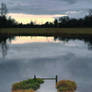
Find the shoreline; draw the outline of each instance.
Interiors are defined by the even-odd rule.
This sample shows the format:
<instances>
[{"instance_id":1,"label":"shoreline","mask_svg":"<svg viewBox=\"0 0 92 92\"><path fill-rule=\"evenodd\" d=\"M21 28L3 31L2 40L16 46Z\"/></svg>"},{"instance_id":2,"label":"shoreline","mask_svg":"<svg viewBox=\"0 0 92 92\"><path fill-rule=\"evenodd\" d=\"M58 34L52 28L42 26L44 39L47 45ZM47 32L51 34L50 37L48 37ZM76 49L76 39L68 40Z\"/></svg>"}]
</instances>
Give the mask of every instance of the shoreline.
<instances>
[{"instance_id":1,"label":"shoreline","mask_svg":"<svg viewBox=\"0 0 92 92\"><path fill-rule=\"evenodd\" d=\"M8 35L23 36L29 36L27 35L32 36L92 36L92 28L4 28L0 29L0 35Z\"/></svg>"}]
</instances>

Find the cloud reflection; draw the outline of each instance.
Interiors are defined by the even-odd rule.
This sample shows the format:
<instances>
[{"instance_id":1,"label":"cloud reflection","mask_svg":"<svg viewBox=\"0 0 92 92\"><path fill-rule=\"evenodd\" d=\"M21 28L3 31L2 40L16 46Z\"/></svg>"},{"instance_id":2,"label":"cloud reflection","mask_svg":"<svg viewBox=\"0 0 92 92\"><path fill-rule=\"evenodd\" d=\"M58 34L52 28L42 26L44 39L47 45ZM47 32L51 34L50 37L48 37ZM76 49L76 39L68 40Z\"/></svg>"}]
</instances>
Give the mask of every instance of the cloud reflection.
<instances>
[{"instance_id":1,"label":"cloud reflection","mask_svg":"<svg viewBox=\"0 0 92 92\"><path fill-rule=\"evenodd\" d=\"M7 56L5 59L1 58L0 59L0 91L5 92L9 92L11 91L11 87L12 83L25 79L27 79L34 76L34 74L38 76L39 77L53 77L57 74L59 77L59 79L69 79L74 80L77 82L78 86L78 92L90 92L91 89L92 91L92 86L91 88L92 83L91 79L92 75L91 71L92 69L92 56L91 58L92 52L85 48L86 47L81 48L81 44L80 47L76 47L69 46L68 48L68 45L64 45L64 43L32 43L30 44L11 44L10 47L11 47ZM49 90L49 89L50 88L46 89ZM52 84L53 86L53 81ZM81 49L81 52L80 50Z\"/></svg>"}]
</instances>

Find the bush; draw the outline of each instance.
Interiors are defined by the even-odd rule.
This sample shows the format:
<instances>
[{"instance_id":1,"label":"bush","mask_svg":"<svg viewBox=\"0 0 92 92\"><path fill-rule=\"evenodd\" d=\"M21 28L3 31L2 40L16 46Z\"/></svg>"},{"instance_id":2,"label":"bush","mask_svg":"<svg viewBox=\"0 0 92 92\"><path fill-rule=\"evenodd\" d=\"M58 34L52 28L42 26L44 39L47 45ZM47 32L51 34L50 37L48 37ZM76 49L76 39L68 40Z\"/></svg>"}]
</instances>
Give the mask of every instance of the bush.
<instances>
[{"instance_id":1,"label":"bush","mask_svg":"<svg viewBox=\"0 0 92 92\"><path fill-rule=\"evenodd\" d=\"M22 89L24 90L14 90L11 92L36 92L32 89L24 89L26 90Z\"/></svg>"},{"instance_id":2,"label":"bush","mask_svg":"<svg viewBox=\"0 0 92 92\"><path fill-rule=\"evenodd\" d=\"M75 82L74 81L66 80L62 80L58 82L56 86L56 88L60 91L58 92L67 91L72 91L77 89L77 86Z\"/></svg>"},{"instance_id":3,"label":"bush","mask_svg":"<svg viewBox=\"0 0 92 92\"><path fill-rule=\"evenodd\" d=\"M25 89L31 89L36 90L41 86L39 85L45 82L41 79L29 79L27 80L26 80L19 82L13 84L12 86L12 90L16 90Z\"/></svg>"}]
</instances>

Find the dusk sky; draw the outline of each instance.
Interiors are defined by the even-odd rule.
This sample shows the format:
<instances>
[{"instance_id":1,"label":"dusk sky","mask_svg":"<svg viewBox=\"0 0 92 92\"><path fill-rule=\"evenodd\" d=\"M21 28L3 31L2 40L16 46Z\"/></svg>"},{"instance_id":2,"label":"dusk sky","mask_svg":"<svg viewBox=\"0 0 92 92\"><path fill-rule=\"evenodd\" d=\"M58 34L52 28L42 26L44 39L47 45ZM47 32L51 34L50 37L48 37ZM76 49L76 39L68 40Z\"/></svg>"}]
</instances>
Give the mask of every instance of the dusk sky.
<instances>
[{"instance_id":1,"label":"dusk sky","mask_svg":"<svg viewBox=\"0 0 92 92\"><path fill-rule=\"evenodd\" d=\"M17 21L21 21L27 23L25 22L29 22L29 19L33 21L38 22L40 21L40 24L42 21L42 23L46 21L46 20L51 21L53 21L55 17L64 16L62 15L67 15L71 17L77 17L75 18L84 17L86 15L87 15L89 9L92 9L92 0L0 0L0 4L2 2L6 3L8 8L9 14L11 16L17 20ZM20 18L21 16L21 20ZM27 19L24 19L25 18Z\"/></svg>"}]
</instances>

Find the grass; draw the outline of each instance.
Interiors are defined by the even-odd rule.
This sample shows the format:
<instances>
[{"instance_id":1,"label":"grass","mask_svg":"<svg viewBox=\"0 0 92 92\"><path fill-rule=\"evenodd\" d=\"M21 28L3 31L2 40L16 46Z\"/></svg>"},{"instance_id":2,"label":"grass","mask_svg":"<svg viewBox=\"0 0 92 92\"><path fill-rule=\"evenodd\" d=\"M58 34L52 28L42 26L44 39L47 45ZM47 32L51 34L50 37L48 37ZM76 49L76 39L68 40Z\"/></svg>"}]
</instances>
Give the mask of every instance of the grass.
<instances>
[{"instance_id":1,"label":"grass","mask_svg":"<svg viewBox=\"0 0 92 92\"><path fill-rule=\"evenodd\" d=\"M0 34L4 34L5 36L5 34L10 35L38 35L41 36L39 35L45 36L49 36L64 35L92 35L92 28L3 28L1 29L0 30Z\"/></svg>"},{"instance_id":2,"label":"grass","mask_svg":"<svg viewBox=\"0 0 92 92\"><path fill-rule=\"evenodd\" d=\"M17 91L20 90L20 91L25 90L25 91L28 90L33 89L31 90L36 90L40 88L40 84L44 83L45 82L41 79L38 78L34 79L30 79L18 82L13 84L12 87L12 92L16 91L17 89Z\"/></svg>"},{"instance_id":3,"label":"grass","mask_svg":"<svg viewBox=\"0 0 92 92\"><path fill-rule=\"evenodd\" d=\"M74 81L66 80L62 80L58 82L57 81L56 87L58 90L58 92L67 92L65 91L69 92L68 91L74 92L77 88L77 86L75 82Z\"/></svg>"}]
</instances>

